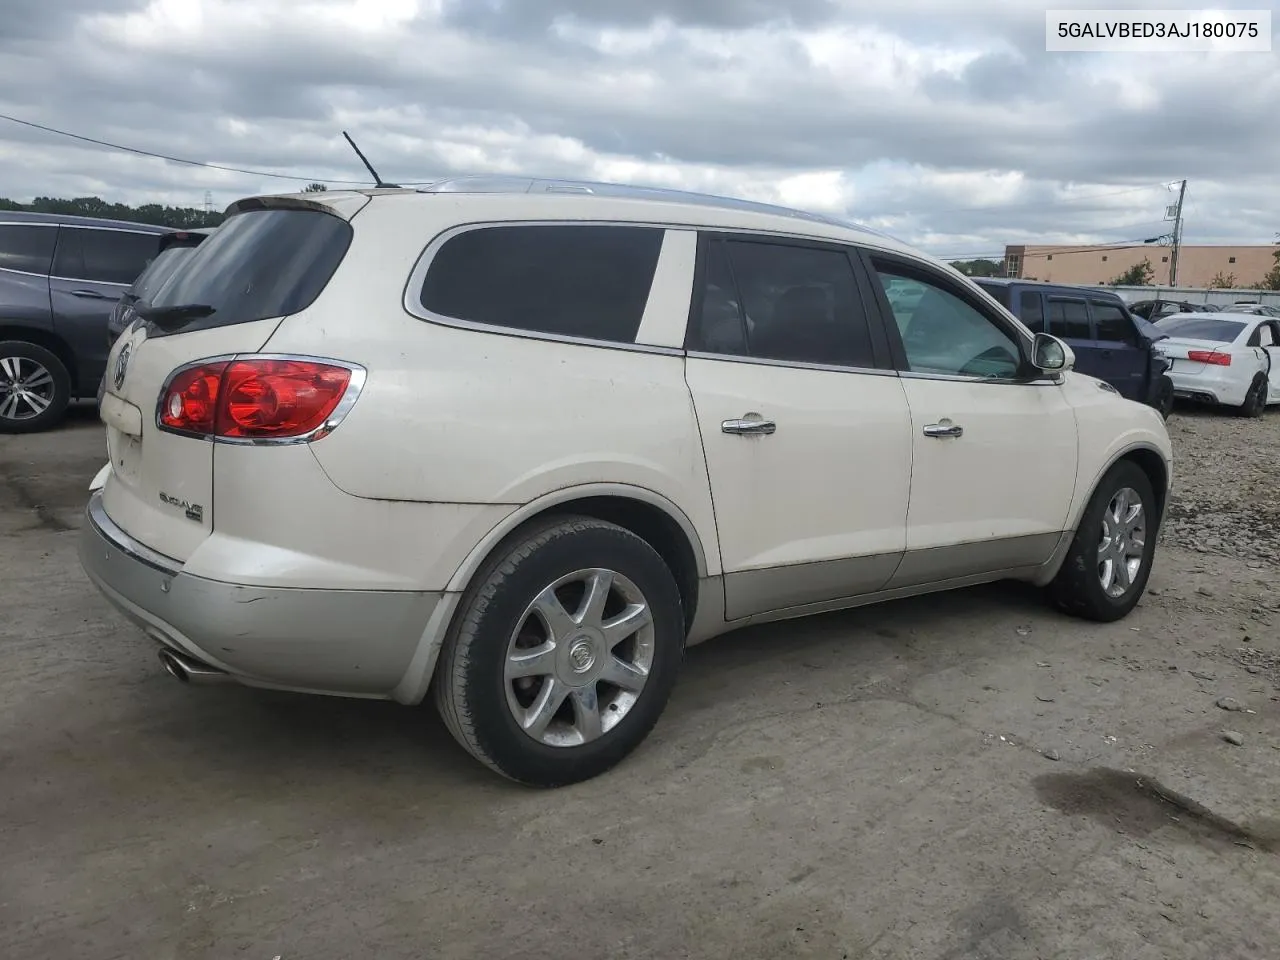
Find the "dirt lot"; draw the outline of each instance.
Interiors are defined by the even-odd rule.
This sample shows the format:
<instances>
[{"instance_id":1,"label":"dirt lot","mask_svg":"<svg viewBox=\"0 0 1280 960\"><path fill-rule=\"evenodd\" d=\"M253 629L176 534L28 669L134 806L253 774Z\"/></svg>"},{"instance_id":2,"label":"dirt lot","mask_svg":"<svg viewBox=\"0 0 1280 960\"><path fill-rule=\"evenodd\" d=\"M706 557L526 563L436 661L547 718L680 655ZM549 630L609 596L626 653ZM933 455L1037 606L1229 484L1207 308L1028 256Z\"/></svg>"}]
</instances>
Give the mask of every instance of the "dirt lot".
<instances>
[{"instance_id":1,"label":"dirt lot","mask_svg":"<svg viewBox=\"0 0 1280 960\"><path fill-rule=\"evenodd\" d=\"M151 643L119 620L81 576L74 547L86 485L104 458L100 430L88 416L56 434L0 440L0 957L24 958L338 958L789 957L983 960L1280 957L1280 412L1250 422L1181 409L1171 423L1177 449L1177 501L1147 599L1128 621L1099 628L1048 612L1032 591L1008 584L739 633L693 650L670 709L646 746L609 777L555 793L526 791L494 778L455 747L433 714L384 704L313 699L224 687L185 689L161 673ZM1240 713L1214 705L1223 696L1239 701Z\"/></svg>"}]
</instances>

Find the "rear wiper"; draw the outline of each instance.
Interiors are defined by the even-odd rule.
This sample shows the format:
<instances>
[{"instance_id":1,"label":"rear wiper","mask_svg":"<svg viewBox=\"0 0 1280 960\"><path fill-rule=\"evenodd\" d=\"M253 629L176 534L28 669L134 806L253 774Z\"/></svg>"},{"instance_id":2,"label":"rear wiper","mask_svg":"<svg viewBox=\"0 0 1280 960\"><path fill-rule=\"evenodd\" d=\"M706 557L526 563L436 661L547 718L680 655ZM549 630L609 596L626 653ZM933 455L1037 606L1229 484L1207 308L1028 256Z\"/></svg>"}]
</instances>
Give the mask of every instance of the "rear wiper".
<instances>
[{"instance_id":1,"label":"rear wiper","mask_svg":"<svg viewBox=\"0 0 1280 960\"><path fill-rule=\"evenodd\" d=\"M153 324L160 329L171 333L192 320L209 316L216 312L215 308L206 304L180 304L164 307L143 306L135 309L145 322Z\"/></svg>"}]
</instances>

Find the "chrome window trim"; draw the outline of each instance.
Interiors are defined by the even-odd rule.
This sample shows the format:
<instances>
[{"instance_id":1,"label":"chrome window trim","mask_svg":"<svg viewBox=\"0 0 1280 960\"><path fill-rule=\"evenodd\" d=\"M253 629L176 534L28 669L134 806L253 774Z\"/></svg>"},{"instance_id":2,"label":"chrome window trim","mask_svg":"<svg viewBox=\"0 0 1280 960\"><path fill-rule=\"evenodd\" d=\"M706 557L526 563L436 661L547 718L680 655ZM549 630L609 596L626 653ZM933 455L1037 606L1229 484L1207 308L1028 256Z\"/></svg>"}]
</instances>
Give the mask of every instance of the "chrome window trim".
<instances>
[{"instance_id":1,"label":"chrome window trim","mask_svg":"<svg viewBox=\"0 0 1280 960\"><path fill-rule=\"evenodd\" d=\"M722 354L704 351L686 350L685 355L691 359L741 363L764 366L779 367L827 372L897 377L901 374L894 369L847 366L800 361L779 360L731 354Z\"/></svg>"},{"instance_id":2,"label":"chrome window trim","mask_svg":"<svg viewBox=\"0 0 1280 960\"><path fill-rule=\"evenodd\" d=\"M1049 374L1031 379L1011 377L978 377L948 374L939 374L909 371L898 371L898 375L904 379L918 379L983 384L1029 386L1059 386L1066 380L1061 373Z\"/></svg>"},{"instance_id":3,"label":"chrome window trim","mask_svg":"<svg viewBox=\"0 0 1280 960\"><path fill-rule=\"evenodd\" d=\"M334 430L351 411L365 387L368 377L367 368L359 364L327 357L288 353L238 353L209 356L183 364L171 371L164 381L156 400L154 416L155 425L158 430L173 435L228 445L262 447L278 447L309 443L322 439ZM230 363L250 360L286 360L321 363L344 368L351 372L351 378L343 395L333 412L324 422L306 434L293 437L234 438L176 430L165 426L161 421L161 412L164 399L174 379L183 372L203 365L223 362Z\"/></svg>"},{"instance_id":4,"label":"chrome window trim","mask_svg":"<svg viewBox=\"0 0 1280 960\"><path fill-rule=\"evenodd\" d=\"M47 279L71 283L86 283L99 284L127 288L131 286L133 282L125 283L85 278L68 277L57 275L49 274Z\"/></svg>"},{"instance_id":5,"label":"chrome window trim","mask_svg":"<svg viewBox=\"0 0 1280 960\"><path fill-rule=\"evenodd\" d=\"M24 276L28 276L46 280L51 279L50 275L42 273L37 273L10 268L0 267L0 272L17 274Z\"/></svg>"}]
</instances>

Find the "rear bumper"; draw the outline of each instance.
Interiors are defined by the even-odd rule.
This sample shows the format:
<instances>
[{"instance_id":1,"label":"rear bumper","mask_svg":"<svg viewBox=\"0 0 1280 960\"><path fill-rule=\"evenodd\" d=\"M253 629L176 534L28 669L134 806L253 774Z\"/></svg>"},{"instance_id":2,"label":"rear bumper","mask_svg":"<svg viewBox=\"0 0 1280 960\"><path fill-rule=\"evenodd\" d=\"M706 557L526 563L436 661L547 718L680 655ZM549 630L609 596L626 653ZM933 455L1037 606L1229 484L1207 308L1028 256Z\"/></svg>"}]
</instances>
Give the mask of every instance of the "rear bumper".
<instances>
[{"instance_id":1,"label":"rear bumper","mask_svg":"<svg viewBox=\"0 0 1280 960\"><path fill-rule=\"evenodd\" d=\"M442 595L434 592L267 588L216 581L183 573L182 564L136 542L106 515L99 492L92 493L80 537L80 559L85 572L109 601L157 642L227 673L246 685L347 696L389 698L406 674Z\"/></svg>"},{"instance_id":2,"label":"rear bumper","mask_svg":"<svg viewBox=\"0 0 1280 960\"><path fill-rule=\"evenodd\" d=\"M1249 383L1239 383L1236 378L1220 376L1216 370L1207 369L1199 373L1189 374L1180 373L1174 369L1167 374L1173 382L1175 397L1216 404L1238 406L1244 403Z\"/></svg>"}]
</instances>

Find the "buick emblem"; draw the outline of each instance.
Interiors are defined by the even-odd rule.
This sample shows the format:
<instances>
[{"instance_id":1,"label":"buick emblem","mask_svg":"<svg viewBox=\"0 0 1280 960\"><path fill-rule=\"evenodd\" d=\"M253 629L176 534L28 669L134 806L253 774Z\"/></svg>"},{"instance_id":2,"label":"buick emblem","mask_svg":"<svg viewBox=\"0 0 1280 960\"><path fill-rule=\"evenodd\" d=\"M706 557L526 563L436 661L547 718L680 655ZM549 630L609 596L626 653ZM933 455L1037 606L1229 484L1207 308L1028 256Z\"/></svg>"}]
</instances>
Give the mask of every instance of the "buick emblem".
<instances>
[{"instance_id":1,"label":"buick emblem","mask_svg":"<svg viewBox=\"0 0 1280 960\"><path fill-rule=\"evenodd\" d=\"M131 352L132 345L129 343L124 344L117 357L114 369L113 380L114 388L118 391L122 389L126 378Z\"/></svg>"}]
</instances>

